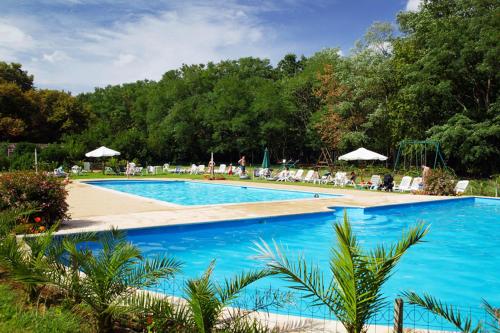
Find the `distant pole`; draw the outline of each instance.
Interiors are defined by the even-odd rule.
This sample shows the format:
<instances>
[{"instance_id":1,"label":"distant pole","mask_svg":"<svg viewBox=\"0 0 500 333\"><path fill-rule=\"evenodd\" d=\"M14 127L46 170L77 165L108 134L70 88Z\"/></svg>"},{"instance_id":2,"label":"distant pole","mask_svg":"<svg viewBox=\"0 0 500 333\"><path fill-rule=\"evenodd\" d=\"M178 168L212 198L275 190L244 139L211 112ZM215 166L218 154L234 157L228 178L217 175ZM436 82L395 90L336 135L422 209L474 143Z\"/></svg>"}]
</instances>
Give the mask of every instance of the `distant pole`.
<instances>
[{"instance_id":1,"label":"distant pole","mask_svg":"<svg viewBox=\"0 0 500 333\"><path fill-rule=\"evenodd\" d=\"M35 155L35 170L37 174L38 172L38 167L37 154L37 150L35 147L34 157Z\"/></svg>"},{"instance_id":2,"label":"distant pole","mask_svg":"<svg viewBox=\"0 0 500 333\"><path fill-rule=\"evenodd\" d=\"M401 298L397 298L396 300L395 298L394 309L394 327L393 332L396 333L402 333L403 331L403 301Z\"/></svg>"}]
</instances>

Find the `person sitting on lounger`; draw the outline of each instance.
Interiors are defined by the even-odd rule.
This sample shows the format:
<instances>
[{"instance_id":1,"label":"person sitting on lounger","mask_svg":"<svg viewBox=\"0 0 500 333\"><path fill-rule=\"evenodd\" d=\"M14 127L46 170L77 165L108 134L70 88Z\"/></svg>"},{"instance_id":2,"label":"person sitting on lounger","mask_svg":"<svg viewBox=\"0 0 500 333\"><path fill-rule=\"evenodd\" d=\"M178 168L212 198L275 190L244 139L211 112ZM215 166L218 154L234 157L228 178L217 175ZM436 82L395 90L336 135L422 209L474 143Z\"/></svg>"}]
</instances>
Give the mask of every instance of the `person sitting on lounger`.
<instances>
[{"instance_id":1,"label":"person sitting on lounger","mask_svg":"<svg viewBox=\"0 0 500 333\"><path fill-rule=\"evenodd\" d=\"M354 185L356 184L356 180L357 176L355 172L353 170L350 175L349 181L348 184L350 185Z\"/></svg>"},{"instance_id":2,"label":"person sitting on lounger","mask_svg":"<svg viewBox=\"0 0 500 333\"><path fill-rule=\"evenodd\" d=\"M386 174L384 177L383 182L378 189L388 191L392 191L394 186L394 180L392 175L390 174Z\"/></svg>"}]
</instances>

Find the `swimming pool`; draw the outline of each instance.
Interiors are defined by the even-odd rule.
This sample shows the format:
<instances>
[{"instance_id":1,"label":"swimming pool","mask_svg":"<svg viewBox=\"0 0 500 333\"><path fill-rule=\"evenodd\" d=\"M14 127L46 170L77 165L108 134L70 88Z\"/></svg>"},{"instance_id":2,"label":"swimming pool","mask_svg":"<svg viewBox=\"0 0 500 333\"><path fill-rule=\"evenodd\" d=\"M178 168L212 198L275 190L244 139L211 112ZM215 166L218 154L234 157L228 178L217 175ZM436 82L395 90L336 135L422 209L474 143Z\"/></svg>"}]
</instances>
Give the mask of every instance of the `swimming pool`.
<instances>
[{"instance_id":1,"label":"swimming pool","mask_svg":"<svg viewBox=\"0 0 500 333\"><path fill-rule=\"evenodd\" d=\"M267 189L254 187L217 184L213 184L202 182L178 181L152 181L115 180L111 181L90 181L85 183L101 187L148 198L176 204L189 206L196 205L203 205L260 202L305 199L312 199L316 196L320 198L337 197L340 195L334 195L319 193L283 190Z\"/></svg>"},{"instance_id":2,"label":"swimming pool","mask_svg":"<svg viewBox=\"0 0 500 333\"><path fill-rule=\"evenodd\" d=\"M476 198L463 199L362 209L356 208L347 208L348 215L362 245L369 248L381 243L389 243L399 239L402 230L419 221L424 221L432 226L425 242L410 249L385 287L384 292L389 302L405 290L428 293L456 306L478 308L483 297L494 305L500 304L500 200ZM145 229L130 230L127 237L130 241L139 246L147 257L168 253L186 263L178 280L199 276L213 258L217 260L214 277L219 280L245 270L255 269L261 264L254 260L253 242L261 238L270 243L273 239L287 247L285 251L293 257L300 252L308 259L321 266L324 272L328 271L329 248L335 241L332 223L342 219L344 208L337 208L331 212L193 225L183 225ZM323 318L325 314L316 309L314 313L304 308L303 304L295 304L276 312ZM264 279L253 285L251 290L261 290L269 288L284 290L288 283L273 277ZM155 290L179 295L181 291L172 287L171 282L163 281ZM392 324L391 316L388 324Z\"/></svg>"}]
</instances>

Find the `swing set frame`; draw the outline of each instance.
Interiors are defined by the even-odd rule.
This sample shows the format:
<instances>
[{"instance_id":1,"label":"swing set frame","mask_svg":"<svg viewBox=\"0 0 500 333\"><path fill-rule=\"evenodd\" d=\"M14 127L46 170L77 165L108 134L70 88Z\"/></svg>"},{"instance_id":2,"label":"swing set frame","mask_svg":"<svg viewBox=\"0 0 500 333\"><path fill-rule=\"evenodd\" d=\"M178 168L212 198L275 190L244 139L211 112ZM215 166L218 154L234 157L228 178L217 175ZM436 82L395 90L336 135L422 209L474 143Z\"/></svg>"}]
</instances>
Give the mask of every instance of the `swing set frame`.
<instances>
[{"instance_id":1,"label":"swing set frame","mask_svg":"<svg viewBox=\"0 0 500 333\"><path fill-rule=\"evenodd\" d=\"M440 142L433 140L402 140L399 145L397 156L394 166L394 171L398 170L398 166L400 163L400 159L404 154L404 159L406 159L406 154L404 153L404 149L409 146L422 147L420 152L421 156L420 155L422 164L425 157L425 164L427 161L427 147L430 146L434 148L435 152L433 167L434 169L438 164L438 162L441 163L443 168L446 168L446 164L440 150ZM417 162L418 158L417 157L418 153L419 152L415 151L415 161ZM410 154L414 154L411 151ZM406 165L403 166L406 168Z\"/></svg>"}]
</instances>

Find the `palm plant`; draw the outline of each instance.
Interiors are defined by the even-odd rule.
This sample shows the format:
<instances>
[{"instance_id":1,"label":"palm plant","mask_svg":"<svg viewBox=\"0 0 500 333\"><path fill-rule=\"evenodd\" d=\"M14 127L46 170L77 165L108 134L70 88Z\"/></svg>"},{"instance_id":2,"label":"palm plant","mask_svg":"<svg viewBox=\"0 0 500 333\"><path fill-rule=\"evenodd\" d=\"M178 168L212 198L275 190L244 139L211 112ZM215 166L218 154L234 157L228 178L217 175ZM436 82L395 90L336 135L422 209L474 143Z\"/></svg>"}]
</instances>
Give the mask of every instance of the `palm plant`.
<instances>
[{"instance_id":1,"label":"palm plant","mask_svg":"<svg viewBox=\"0 0 500 333\"><path fill-rule=\"evenodd\" d=\"M135 304L153 314L157 322L155 327L178 332L193 332L202 333L225 332L268 332L267 327L249 318L249 314L264 308L279 301L277 297L273 297L269 304L261 301L256 302L259 306L249 311L241 311L235 308L229 308L245 288L256 281L273 273L267 270L261 270L242 273L220 284L212 280L212 275L215 265L215 260L208 267L201 277L187 281L184 288L185 298L180 300L174 301L152 295L141 295L135 299Z\"/></svg>"},{"instance_id":2,"label":"palm plant","mask_svg":"<svg viewBox=\"0 0 500 333\"><path fill-rule=\"evenodd\" d=\"M126 300L140 289L150 287L157 283L159 279L170 277L180 271L181 263L172 258L166 257L159 257L149 260L142 257L140 249L126 241L124 232L113 229L108 232L99 234L96 240L101 249L94 252L89 249L69 243L64 245L70 256L77 265L82 274L77 277L78 288L72 291L78 293L79 299L91 308L97 324L99 332L111 332L114 316L127 312Z\"/></svg>"},{"instance_id":3,"label":"palm plant","mask_svg":"<svg viewBox=\"0 0 500 333\"><path fill-rule=\"evenodd\" d=\"M455 308L451 305L448 305L444 303L432 296L427 294L420 296L416 293L407 291L403 293L404 298L408 301L409 304L417 305L435 314L440 316L455 326L459 331L466 333L477 333L483 331L483 324L480 320L473 328L473 321L471 317L465 317ZM485 301L483 301L483 306L491 319L491 323L487 323L491 328L492 331L496 333L500 332L499 322L500 324L500 316L498 310Z\"/></svg>"},{"instance_id":4,"label":"palm plant","mask_svg":"<svg viewBox=\"0 0 500 333\"><path fill-rule=\"evenodd\" d=\"M79 265L72 259L70 267L66 267L68 263L66 247L73 246L83 242L93 241L97 238L95 233L85 233L67 236L64 238L58 237L54 237L54 232L58 225L54 225L48 232L35 236L27 236L19 238L12 234L6 234L0 242L0 263L12 279L23 284L27 292L28 297L30 301L38 300L43 289L49 286L59 286L61 291L66 291L68 296L73 298L74 292L68 292L76 288L74 277L79 275Z\"/></svg>"},{"instance_id":5,"label":"palm plant","mask_svg":"<svg viewBox=\"0 0 500 333\"><path fill-rule=\"evenodd\" d=\"M18 282L22 283L25 287L28 297L30 301L37 300L43 287L50 282L48 274L51 261L45 255L51 244L52 236L52 231L37 237L27 237L19 239L13 234L6 235L0 242L0 264L6 271L9 277Z\"/></svg>"},{"instance_id":6,"label":"palm plant","mask_svg":"<svg viewBox=\"0 0 500 333\"><path fill-rule=\"evenodd\" d=\"M380 245L369 251L363 251L354 233L345 212L343 223L335 223L334 227L338 245L331 249L330 266L331 278L328 282L318 267L309 265L303 256L299 256L296 263L290 261L284 253L278 244L274 243L274 250L265 242L257 243L258 258L266 262L271 272L283 277L291 283L291 287L304 293L304 297L314 300L313 305L325 305L345 327L349 333L358 333L366 330L366 325L372 316L384 306L385 298L382 294L382 287L405 252L411 247L421 241L428 231L428 227L423 224L419 224L404 233L401 240L390 246Z\"/></svg>"},{"instance_id":7,"label":"palm plant","mask_svg":"<svg viewBox=\"0 0 500 333\"><path fill-rule=\"evenodd\" d=\"M24 210L16 208L12 208L14 209L0 210L0 239L5 237L14 230L17 222L20 218L29 216L34 211L30 210Z\"/></svg>"}]
</instances>

